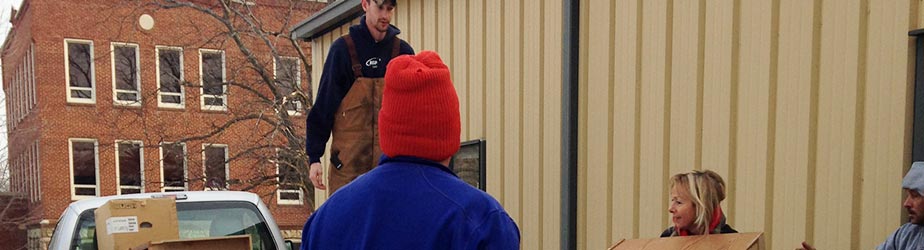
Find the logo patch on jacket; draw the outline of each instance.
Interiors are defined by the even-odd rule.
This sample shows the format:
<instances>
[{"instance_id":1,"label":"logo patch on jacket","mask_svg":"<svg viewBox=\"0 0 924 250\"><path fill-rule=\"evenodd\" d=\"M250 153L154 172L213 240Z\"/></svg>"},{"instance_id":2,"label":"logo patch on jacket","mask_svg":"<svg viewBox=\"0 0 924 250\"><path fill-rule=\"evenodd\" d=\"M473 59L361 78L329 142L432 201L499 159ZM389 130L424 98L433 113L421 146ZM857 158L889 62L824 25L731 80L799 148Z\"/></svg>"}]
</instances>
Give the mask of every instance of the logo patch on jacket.
<instances>
[{"instance_id":1,"label":"logo patch on jacket","mask_svg":"<svg viewBox=\"0 0 924 250\"><path fill-rule=\"evenodd\" d=\"M369 59L365 62L365 66L375 69L377 69L382 60L383 59L376 57L374 57Z\"/></svg>"}]
</instances>

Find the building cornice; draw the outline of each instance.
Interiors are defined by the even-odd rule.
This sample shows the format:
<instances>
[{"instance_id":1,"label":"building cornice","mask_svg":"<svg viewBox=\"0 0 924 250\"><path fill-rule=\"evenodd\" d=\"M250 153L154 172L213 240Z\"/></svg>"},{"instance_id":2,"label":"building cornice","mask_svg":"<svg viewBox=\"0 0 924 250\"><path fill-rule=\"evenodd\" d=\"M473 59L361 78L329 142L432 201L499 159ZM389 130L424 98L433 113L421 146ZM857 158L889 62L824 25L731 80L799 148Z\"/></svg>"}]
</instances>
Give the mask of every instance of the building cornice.
<instances>
[{"instance_id":1,"label":"building cornice","mask_svg":"<svg viewBox=\"0 0 924 250\"><path fill-rule=\"evenodd\" d=\"M329 5L295 26L291 31L292 37L305 40L311 40L324 34L362 15L361 0L341 0L329 4Z\"/></svg>"}]
</instances>

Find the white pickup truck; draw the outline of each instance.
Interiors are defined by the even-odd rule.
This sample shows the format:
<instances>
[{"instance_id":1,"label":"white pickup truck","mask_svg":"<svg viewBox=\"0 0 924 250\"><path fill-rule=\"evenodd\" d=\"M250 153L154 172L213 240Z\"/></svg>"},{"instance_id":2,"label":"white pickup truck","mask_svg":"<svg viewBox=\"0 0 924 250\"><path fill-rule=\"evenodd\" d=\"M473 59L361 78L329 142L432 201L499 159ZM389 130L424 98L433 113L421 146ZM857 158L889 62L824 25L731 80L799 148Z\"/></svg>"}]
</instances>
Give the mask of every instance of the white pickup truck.
<instances>
[{"instance_id":1,"label":"white pickup truck","mask_svg":"<svg viewBox=\"0 0 924 250\"><path fill-rule=\"evenodd\" d=\"M253 250L282 250L291 248L291 243L284 241L279 229L268 208L259 198L256 194L246 192L226 191L192 191L188 192L148 193L101 197L76 201L70 204L60 217L48 248L54 250L78 250L97 249L94 210L108 201L114 199L172 197L176 198L176 205L178 220L178 227L181 239L188 239L235 235L250 235Z\"/></svg>"}]
</instances>

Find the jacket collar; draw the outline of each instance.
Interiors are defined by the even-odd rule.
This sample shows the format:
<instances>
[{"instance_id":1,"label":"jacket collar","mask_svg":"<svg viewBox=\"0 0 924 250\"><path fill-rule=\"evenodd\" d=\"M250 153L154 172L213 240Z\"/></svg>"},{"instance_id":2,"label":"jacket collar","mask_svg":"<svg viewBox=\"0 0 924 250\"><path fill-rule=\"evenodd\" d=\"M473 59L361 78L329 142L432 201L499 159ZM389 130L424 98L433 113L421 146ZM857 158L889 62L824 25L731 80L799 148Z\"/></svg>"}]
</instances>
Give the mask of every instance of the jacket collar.
<instances>
[{"instance_id":1,"label":"jacket collar","mask_svg":"<svg viewBox=\"0 0 924 250\"><path fill-rule=\"evenodd\" d=\"M454 176L458 178L458 176L450 169L448 167L436 162L429 160L416 157L409 156L405 156L389 157L383 154L379 161L379 166L389 163L411 163L413 164L437 168Z\"/></svg>"}]
</instances>

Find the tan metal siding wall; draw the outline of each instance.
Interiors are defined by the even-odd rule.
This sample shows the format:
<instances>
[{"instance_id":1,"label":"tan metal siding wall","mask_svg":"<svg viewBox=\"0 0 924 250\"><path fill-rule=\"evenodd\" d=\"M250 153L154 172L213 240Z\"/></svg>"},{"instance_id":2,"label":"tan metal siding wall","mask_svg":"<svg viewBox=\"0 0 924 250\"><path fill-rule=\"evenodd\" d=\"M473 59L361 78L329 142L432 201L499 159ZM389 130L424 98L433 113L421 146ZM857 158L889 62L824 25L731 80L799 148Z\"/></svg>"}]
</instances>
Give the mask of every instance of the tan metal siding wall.
<instances>
[{"instance_id":1,"label":"tan metal siding wall","mask_svg":"<svg viewBox=\"0 0 924 250\"><path fill-rule=\"evenodd\" d=\"M583 0L582 5L580 145L579 249L601 249L622 238L654 238L670 224L667 209L669 175L701 168L713 169L727 179L729 196L724 205L731 224L740 231L765 231L769 249L790 249L805 239L824 249L871 249L902 223L900 181L909 159L911 87L911 48L907 32L912 28L919 10L916 1L820 1L775 0L769 1L718 0L712 1L632 0Z\"/></svg>"},{"instance_id":2,"label":"tan metal siding wall","mask_svg":"<svg viewBox=\"0 0 924 250\"><path fill-rule=\"evenodd\" d=\"M462 120L462 140L485 139L487 143L487 191L501 202L521 229L522 249L559 249L560 222L561 88L561 1L550 1L433 0L415 1L400 1L392 23L403 31L399 36L417 50L436 50L450 69L460 99ZM346 25L313 41L312 45L319 53L312 55L314 65L322 65L331 42L347 31ZM320 79L321 66L317 66L312 75L313 79ZM326 192L318 192L316 199L320 201L327 197Z\"/></svg>"}]
</instances>

